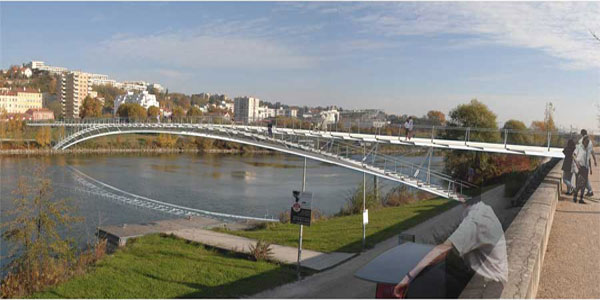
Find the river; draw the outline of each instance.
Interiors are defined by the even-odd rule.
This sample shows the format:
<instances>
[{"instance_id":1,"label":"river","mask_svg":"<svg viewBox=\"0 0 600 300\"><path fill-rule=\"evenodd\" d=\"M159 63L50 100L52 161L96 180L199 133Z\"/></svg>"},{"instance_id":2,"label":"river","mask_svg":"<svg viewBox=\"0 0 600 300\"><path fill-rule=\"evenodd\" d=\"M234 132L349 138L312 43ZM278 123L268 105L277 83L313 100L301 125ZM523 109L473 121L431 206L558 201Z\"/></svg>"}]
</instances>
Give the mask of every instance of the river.
<instances>
[{"instance_id":1,"label":"river","mask_svg":"<svg viewBox=\"0 0 600 300\"><path fill-rule=\"evenodd\" d=\"M292 199L292 191L301 189L303 158L288 155L258 154L237 155L233 154L176 153L172 154L79 154L40 156L0 156L0 201L2 222L7 220L6 212L11 208L13 195L19 176L30 176L38 166L45 166L46 176L51 180L54 198L69 198L75 208L75 214L84 217L85 221L75 226L72 232L80 242L91 240L98 225L111 225L127 223L141 223L179 217L176 215L152 208L143 208L133 204L140 199L148 199L215 213L223 213L243 217L276 218L280 212L288 210ZM354 188L362 182L362 174L339 167L308 160L306 191L314 192L313 207L328 215L338 212ZM382 179L379 184L384 192L397 184ZM434 157L432 164L434 169L441 169L443 165L441 157ZM409 157L414 163L419 163L423 157ZM228 217L227 221L237 220ZM6 250L3 244L2 254Z\"/></svg>"}]
</instances>

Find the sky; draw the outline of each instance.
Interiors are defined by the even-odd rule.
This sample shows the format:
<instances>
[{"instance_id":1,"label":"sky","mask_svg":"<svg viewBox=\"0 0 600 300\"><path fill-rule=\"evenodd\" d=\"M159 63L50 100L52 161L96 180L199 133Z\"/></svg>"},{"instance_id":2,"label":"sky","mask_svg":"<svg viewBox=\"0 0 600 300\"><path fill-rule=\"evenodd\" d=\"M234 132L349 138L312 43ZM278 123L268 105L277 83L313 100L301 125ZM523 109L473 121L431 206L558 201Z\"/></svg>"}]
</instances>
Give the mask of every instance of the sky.
<instances>
[{"instance_id":1,"label":"sky","mask_svg":"<svg viewBox=\"0 0 600 300\"><path fill-rule=\"evenodd\" d=\"M529 123L543 118L546 101L554 103L556 124L568 128L572 126L600 131L598 116L600 101L600 41L594 40L589 31L600 33L600 2L96 2L0 2L0 68L42 59L46 64L108 75L116 80L141 80L161 83L172 92L197 93L224 93L231 97L249 95L272 102L278 101L291 105L337 105L347 109L377 108L389 113L421 116L430 110L439 110L447 114L452 108L476 98L489 106L498 116L499 123L513 118Z\"/></svg>"}]
</instances>

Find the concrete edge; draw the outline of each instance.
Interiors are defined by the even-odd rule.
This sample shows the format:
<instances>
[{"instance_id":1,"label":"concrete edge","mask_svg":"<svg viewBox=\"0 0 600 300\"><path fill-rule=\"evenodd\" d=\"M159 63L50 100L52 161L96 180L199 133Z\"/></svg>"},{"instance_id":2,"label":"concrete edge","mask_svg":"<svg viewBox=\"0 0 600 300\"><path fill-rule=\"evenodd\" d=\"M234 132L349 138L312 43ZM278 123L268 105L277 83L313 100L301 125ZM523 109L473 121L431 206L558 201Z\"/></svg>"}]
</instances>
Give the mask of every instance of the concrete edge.
<instances>
[{"instance_id":1,"label":"concrete edge","mask_svg":"<svg viewBox=\"0 0 600 300\"><path fill-rule=\"evenodd\" d=\"M540 275L556 207L562 188L562 163L557 163L550 171L536 190L526 202L505 233L509 269L508 280L503 287L496 285L487 285L483 277L478 274L474 275L461 294L459 298L535 298L539 283Z\"/></svg>"}]
</instances>

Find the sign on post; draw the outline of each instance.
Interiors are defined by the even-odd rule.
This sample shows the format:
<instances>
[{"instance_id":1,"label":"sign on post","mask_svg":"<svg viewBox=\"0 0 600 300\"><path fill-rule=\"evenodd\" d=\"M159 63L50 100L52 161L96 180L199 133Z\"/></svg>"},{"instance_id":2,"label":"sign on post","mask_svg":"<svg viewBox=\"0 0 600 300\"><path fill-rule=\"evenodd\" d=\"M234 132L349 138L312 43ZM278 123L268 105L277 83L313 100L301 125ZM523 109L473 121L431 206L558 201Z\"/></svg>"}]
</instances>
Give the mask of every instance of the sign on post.
<instances>
[{"instance_id":1,"label":"sign on post","mask_svg":"<svg viewBox=\"0 0 600 300\"><path fill-rule=\"evenodd\" d=\"M311 210L312 196L313 198L312 192L307 192L293 191L293 195L294 199L292 203L291 210L291 223L296 224L310 226L311 220Z\"/></svg>"},{"instance_id":2,"label":"sign on post","mask_svg":"<svg viewBox=\"0 0 600 300\"><path fill-rule=\"evenodd\" d=\"M366 224L364 225L368 224L368 209L365 209L363 212L363 224Z\"/></svg>"}]
</instances>

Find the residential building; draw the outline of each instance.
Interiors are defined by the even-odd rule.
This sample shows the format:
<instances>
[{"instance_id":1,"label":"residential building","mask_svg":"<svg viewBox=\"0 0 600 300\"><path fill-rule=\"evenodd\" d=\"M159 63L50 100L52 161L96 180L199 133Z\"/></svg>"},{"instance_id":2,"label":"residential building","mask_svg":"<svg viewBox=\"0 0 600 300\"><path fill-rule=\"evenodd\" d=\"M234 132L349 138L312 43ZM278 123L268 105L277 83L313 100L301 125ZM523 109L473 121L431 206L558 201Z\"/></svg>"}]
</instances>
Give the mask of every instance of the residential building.
<instances>
[{"instance_id":1,"label":"residential building","mask_svg":"<svg viewBox=\"0 0 600 300\"><path fill-rule=\"evenodd\" d=\"M122 82L116 82L115 86L123 89L129 92L130 91L135 91L139 92L146 91L147 89L147 83L143 81L126 81Z\"/></svg>"},{"instance_id":2,"label":"residential building","mask_svg":"<svg viewBox=\"0 0 600 300\"><path fill-rule=\"evenodd\" d=\"M38 90L22 88L23 89L19 89L4 91L0 91L0 108L4 109L7 113L14 114L14 113L19 114L25 113L29 109L42 108L43 102L43 94Z\"/></svg>"},{"instance_id":3,"label":"residential building","mask_svg":"<svg viewBox=\"0 0 600 300\"><path fill-rule=\"evenodd\" d=\"M116 114L118 109L120 105L127 103L136 103L147 109L152 106L160 107L159 103L156 99L156 95L150 94L146 91L136 93L129 90L125 95L121 95L116 98L114 102L114 114Z\"/></svg>"},{"instance_id":4,"label":"residential building","mask_svg":"<svg viewBox=\"0 0 600 300\"><path fill-rule=\"evenodd\" d=\"M234 99L234 117L236 122L251 123L260 120L259 113L259 109L260 101L258 98L248 97L238 97Z\"/></svg>"},{"instance_id":5,"label":"residential building","mask_svg":"<svg viewBox=\"0 0 600 300\"><path fill-rule=\"evenodd\" d=\"M84 99L88 96L91 91L91 84L89 74L83 72L74 71L70 72L61 73L59 77L59 84L60 88L58 93L59 99L62 105L63 109L62 113L64 118L68 119L75 118L79 118L79 110L83 103Z\"/></svg>"},{"instance_id":6,"label":"residential building","mask_svg":"<svg viewBox=\"0 0 600 300\"><path fill-rule=\"evenodd\" d=\"M345 128L356 127L363 128L382 127L389 122L386 119L386 115L383 111L375 109L367 109L365 110L345 110L341 111L339 116L341 124Z\"/></svg>"},{"instance_id":7,"label":"residential building","mask_svg":"<svg viewBox=\"0 0 600 300\"><path fill-rule=\"evenodd\" d=\"M35 70L40 71L46 71L53 74L60 74L64 72L68 72L68 69L63 67L59 67L44 65L46 64L42 61L32 61L24 65L30 68L35 71Z\"/></svg>"},{"instance_id":8,"label":"residential building","mask_svg":"<svg viewBox=\"0 0 600 300\"><path fill-rule=\"evenodd\" d=\"M43 120L54 120L54 115L53 111L50 110L45 108L36 108L34 109L30 109L25 112L25 114L29 116L29 119L34 121Z\"/></svg>"},{"instance_id":9,"label":"residential building","mask_svg":"<svg viewBox=\"0 0 600 300\"><path fill-rule=\"evenodd\" d=\"M148 90L152 90L154 89L159 93L163 93L165 92L165 88L161 85L157 83L151 83L153 84L149 84L147 87Z\"/></svg>"}]
</instances>

